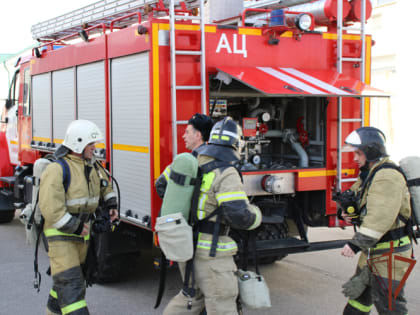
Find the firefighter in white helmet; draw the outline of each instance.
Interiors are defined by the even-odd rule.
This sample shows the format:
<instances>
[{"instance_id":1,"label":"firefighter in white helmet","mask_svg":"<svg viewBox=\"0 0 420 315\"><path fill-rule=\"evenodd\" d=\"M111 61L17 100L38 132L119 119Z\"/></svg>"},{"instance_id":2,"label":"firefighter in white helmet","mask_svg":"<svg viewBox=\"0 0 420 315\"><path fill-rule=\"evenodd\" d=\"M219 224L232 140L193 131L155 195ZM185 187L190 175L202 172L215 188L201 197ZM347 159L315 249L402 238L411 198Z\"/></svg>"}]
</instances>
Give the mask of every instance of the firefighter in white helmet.
<instances>
[{"instance_id":1,"label":"firefighter in white helmet","mask_svg":"<svg viewBox=\"0 0 420 315\"><path fill-rule=\"evenodd\" d=\"M108 181L108 177L102 168L96 162L94 156L95 144L104 140L101 131L94 123L86 120L75 120L68 126L63 144L57 150L55 154L67 164L68 168L64 168L57 163L51 163L42 174L40 187L39 204L44 220L44 233L48 241L50 263L53 287L50 293L47 305L47 314L89 314L85 299L85 281L82 269L88 249L92 215L95 211L101 198L104 203L104 207L109 213L110 220L114 221L118 216L116 195ZM69 181L67 189L63 184L64 169L69 170Z\"/></svg>"},{"instance_id":2,"label":"firefighter in white helmet","mask_svg":"<svg viewBox=\"0 0 420 315\"><path fill-rule=\"evenodd\" d=\"M195 280L193 298L184 283L184 289L170 301L164 311L163 315L180 314L200 314L205 307L208 315L215 315L224 314L229 315L238 314L236 301L238 294L238 282L235 273L237 269L233 259L237 251L237 245L233 239L228 236L230 227L243 230L251 230L256 228L260 225L262 217L258 207L251 205L244 190L239 173L230 163L239 160L240 128L229 116L213 125L208 144L199 149L198 161L203 173L203 177L196 216L199 234L192 268ZM183 263L181 269L185 283L184 275L189 272ZM215 212L219 213L203 223L203 219ZM222 166L214 168L216 164ZM207 172L206 167L211 170Z\"/></svg>"},{"instance_id":3,"label":"firefighter in white helmet","mask_svg":"<svg viewBox=\"0 0 420 315\"><path fill-rule=\"evenodd\" d=\"M340 254L346 257L354 257L356 253L361 252L355 275L348 282L343 285L343 292L349 299L343 313L344 315L363 314L369 314L374 303L379 314L408 314L403 291L392 300L393 310L389 310L388 289L388 264L377 260L372 270L367 264L367 259L371 258L375 263L375 258L390 251L391 242L394 248L392 256L401 256L409 258L412 252L411 242L407 228L408 220L411 214L409 193L403 174L396 169L394 164L387 156L385 145L385 136L379 129L372 127L361 127L349 134L345 141L344 151L354 151L354 161L358 163L360 170L357 182L351 187L350 192L354 192L356 213L359 217L356 223L359 227L351 240L343 248ZM398 286L407 270L408 264L393 260L394 266L392 282L393 292ZM347 222L351 223L349 214L344 212L342 216Z\"/></svg>"}]
</instances>

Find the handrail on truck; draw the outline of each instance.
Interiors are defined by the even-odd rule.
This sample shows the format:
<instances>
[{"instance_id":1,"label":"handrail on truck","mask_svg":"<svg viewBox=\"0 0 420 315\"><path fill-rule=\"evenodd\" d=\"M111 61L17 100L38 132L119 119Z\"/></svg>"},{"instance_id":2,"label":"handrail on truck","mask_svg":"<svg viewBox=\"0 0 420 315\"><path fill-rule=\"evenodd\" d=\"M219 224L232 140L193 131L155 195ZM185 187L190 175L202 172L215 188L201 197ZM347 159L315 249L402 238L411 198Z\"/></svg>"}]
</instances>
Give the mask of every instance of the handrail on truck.
<instances>
[{"instance_id":1,"label":"handrail on truck","mask_svg":"<svg viewBox=\"0 0 420 315\"><path fill-rule=\"evenodd\" d=\"M110 32L113 32L114 27L114 23L118 22L122 20L126 19L135 15L137 15L138 19L138 22L140 25L141 21L141 13L139 12L134 12L129 14L118 18L111 21L110 24Z\"/></svg>"},{"instance_id":2,"label":"handrail on truck","mask_svg":"<svg viewBox=\"0 0 420 315\"><path fill-rule=\"evenodd\" d=\"M61 38L45 43L37 47L34 47L32 50L32 56L35 56L35 50L39 50L39 48L40 48L52 45L59 42L62 44L61 41L74 37L79 36L79 32L76 32ZM107 29L105 24L104 23L100 23L100 24L95 25L84 29L82 30L88 33L90 31L97 28L102 28L103 33L105 34L106 30Z\"/></svg>"}]
</instances>

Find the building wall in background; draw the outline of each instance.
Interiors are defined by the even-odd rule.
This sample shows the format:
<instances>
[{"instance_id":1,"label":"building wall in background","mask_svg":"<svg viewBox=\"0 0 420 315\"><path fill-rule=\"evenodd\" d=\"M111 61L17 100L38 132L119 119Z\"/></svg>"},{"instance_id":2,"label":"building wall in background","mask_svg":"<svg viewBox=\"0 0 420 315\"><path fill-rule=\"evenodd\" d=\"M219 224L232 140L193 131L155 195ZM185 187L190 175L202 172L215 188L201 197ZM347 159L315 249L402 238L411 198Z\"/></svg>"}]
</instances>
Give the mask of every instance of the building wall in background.
<instances>
[{"instance_id":1,"label":"building wall in background","mask_svg":"<svg viewBox=\"0 0 420 315\"><path fill-rule=\"evenodd\" d=\"M373 35L374 45L372 49L372 76L371 85L391 93L392 97L388 99L372 99L371 116L371 125L375 126L384 131L387 137L387 147L392 159L398 162L401 158L410 155L420 155L420 103L417 91L420 91L420 80L418 76L420 69L419 55L417 41L416 29L420 5L419 1L395 0L372 0L373 10L372 16L368 22L366 31Z\"/></svg>"}]
</instances>

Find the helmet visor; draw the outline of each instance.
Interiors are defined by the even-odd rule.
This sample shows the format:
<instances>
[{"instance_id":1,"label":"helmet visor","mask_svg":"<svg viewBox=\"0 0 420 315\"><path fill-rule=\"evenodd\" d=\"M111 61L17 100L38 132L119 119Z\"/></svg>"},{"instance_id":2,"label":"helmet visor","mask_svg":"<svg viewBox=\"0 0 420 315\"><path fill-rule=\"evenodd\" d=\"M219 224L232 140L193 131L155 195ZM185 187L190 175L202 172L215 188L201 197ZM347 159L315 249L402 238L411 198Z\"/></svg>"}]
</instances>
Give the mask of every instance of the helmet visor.
<instances>
[{"instance_id":1,"label":"helmet visor","mask_svg":"<svg viewBox=\"0 0 420 315\"><path fill-rule=\"evenodd\" d=\"M357 147L350 144L346 144L341 148L341 152L354 152L358 149Z\"/></svg>"}]
</instances>

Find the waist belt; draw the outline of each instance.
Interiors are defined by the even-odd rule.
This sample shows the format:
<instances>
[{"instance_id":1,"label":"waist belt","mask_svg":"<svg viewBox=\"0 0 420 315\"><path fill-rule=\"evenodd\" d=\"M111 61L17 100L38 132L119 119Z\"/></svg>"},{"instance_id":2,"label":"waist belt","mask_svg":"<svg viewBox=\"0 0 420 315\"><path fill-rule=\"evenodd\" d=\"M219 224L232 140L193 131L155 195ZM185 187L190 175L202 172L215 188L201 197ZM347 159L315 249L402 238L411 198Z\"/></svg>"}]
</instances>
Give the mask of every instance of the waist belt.
<instances>
[{"instance_id":1,"label":"waist belt","mask_svg":"<svg viewBox=\"0 0 420 315\"><path fill-rule=\"evenodd\" d=\"M213 235L215 230L216 222L208 221L204 222L199 222L198 225L198 231L203 233L207 233ZM229 226L224 224L219 224L219 226L220 226L218 235L220 236L224 236L228 234L229 230Z\"/></svg>"},{"instance_id":2,"label":"waist belt","mask_svg":"<svg viewBox=\"0 0 420 315\"><path fill-rule=\"evenodd\" d=\"M384 234L380 240L379 239L378 243L387 242L400 239L401 238L405 236L408 236L406 229L406 226L391 230Z\"/></svg>"},{"instance_id":3,"label":"waist belt","mask_svg":"<svg viewBox=\"0 0 420 315\"><path fill-rule=\"evenodd\" d=\"M388 241L382 242L377 243L375 247L373 248L372 249L372 254L377 255L383 254L385 253L389 253L391 246L391 242L392 244L394 253L398 253L403 252L411 248L412 248L411 241L408 235L402 237L395 240Z\"/></svg>"}]
</instances>

